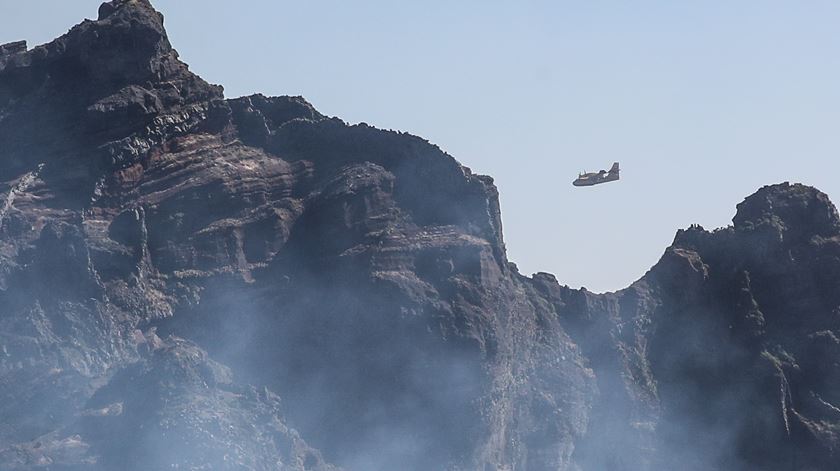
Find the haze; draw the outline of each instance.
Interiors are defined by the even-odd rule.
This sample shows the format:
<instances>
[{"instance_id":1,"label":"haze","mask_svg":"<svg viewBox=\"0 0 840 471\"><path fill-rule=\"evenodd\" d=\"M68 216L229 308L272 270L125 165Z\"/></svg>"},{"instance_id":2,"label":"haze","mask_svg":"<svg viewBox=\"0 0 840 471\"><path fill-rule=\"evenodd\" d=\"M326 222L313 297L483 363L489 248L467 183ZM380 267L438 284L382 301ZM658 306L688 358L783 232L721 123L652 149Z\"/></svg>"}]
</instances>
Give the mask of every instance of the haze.
<instances>
[{"instance_id":1,"label":"haze","mask_svg":"<svg viewBox=\"0 0 840 471\"><path fill-rule=\"evenodd\" d=\"M840 35L840 3L829 1L798 2L763 0L690 2L652 1L522 1L401 2L320 0L303 2L270 1L156 0L154 5L165 14L170 39L192 69L210 82L224 84L228 98L253 93L303 95L323 113L388 129L402 130L428 138L478 173L493 175L500 190L508 252L523 272L552 271L562 283L598 291L621 289L640 276L657 260L677 230L696 222L710 229L728 224L737 203L763 185L783 181L812 184L835 198L840 194L837 157L840 150ZM82 19L95 17L100 0L0 1L0 43L27 38L31 46L51 40ZM570 184L579 171L606 168L614 161L621 161L622 181L590 188L575 188Z\"/></svg>"}]
</instances>

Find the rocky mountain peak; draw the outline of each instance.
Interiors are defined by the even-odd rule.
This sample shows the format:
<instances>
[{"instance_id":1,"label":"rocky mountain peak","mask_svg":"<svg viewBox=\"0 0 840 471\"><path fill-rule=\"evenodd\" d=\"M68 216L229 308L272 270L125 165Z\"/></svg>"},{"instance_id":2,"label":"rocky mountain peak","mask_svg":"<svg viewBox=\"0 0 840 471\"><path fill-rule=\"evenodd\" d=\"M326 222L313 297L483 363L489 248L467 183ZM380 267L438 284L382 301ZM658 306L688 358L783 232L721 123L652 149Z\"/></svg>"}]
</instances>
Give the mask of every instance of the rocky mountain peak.
<instances>
[{"instance_id":1,"label":"rocky mountain peak","mask_svg":"<svg viewBox=\"0 0 840 471\"><path fill-rule=\"evenodd\" d=\"M144 14L148 16L156 17L156 18L162 29L163 21L163 15L154 8L148 0L113 0L104 3L99 7L98 16L99 21L103 20L117 13L124 14L128 12Z\"/></svg>"},{"instance_id":2,"label":"rocky mountain peak","mask_svg":"<svg viewBox=\"0 0 840 471\"><path fill-rule=\"evenodd\" d=\"M735 229L746 231L765 229L772 230L791 236L811 236L832 237L840 234L840 219L837 210L826 194L812 187L800 184L790 184L788 182L763 187L737 205L737 212L733 220Z\"/></svg>"},{"instance_id":3,"label":"rocky mountain peak","mask_svg":"<svg viewBox=\"0 0 840 471\"><path fill-rule=\"evenodd\" d=\"M5 91L5 95L12 91L18 96L23 92L36 90L46 85L59 85L68 79L72 85L90 84L78 91L96 95L93 86L104 87L106 91L130 85L145 86L154 85L166 81L179 81L197 78L188 72L186 65L177 60L177 55L169 42L163 24L163 16L144 0L116 0L100 6L99 20L83 22L71 29L68 33L49 43L26 51L16 47L6 53L0 65L0 91ZM221 97L220 89L204 91L200 98ZM35 81L26 88L21 89L25 84L19 82L24 76Z\"/></svg>"},{"instance_id":4,"label":"rocky mountain peak","mask_svg":"<svg viewBox=\"0 0 840 471\"><path fill-rule=\"evenodd\" d=\"M209 84L189 71L169 42L163 24L163 17L147 1L131 0L106 3L101 6L99 20L83 22L52 42L27 50L21 43L4 46L0 62L0 136L7 154L0 166L23 168L36 164L32 159L47 159L49 154L68 154L87 143L125 136L141 129L157 116L223 97L222 88ZM66 136L61 149L41 146L39 154L34 154L31 142L55 141L57 135ZM18 118L13 121L8 118L13 115Z\"/></svg>"}]
</instances>

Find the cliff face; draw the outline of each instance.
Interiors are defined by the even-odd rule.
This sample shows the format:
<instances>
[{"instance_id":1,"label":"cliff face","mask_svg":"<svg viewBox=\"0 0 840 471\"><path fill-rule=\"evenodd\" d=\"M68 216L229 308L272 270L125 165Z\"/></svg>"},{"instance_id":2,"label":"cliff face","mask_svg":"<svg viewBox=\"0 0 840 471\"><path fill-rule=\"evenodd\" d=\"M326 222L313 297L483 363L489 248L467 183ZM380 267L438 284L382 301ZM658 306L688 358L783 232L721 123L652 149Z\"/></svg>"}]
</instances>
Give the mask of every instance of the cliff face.
<instances>
[{"instance_id":1,"label":"cliff face","mask_svg":"<svg viewBox=\"0 0 840 471\"><path fill-rule=\"evenodd\" d=\"M639 281L622 292L598 295L561 286L552 275L521 276L505 255L497 193L491 178L477 175L423 139L322 116L302 98L254 96L230 100L187 69L167 40L162 17L146 0L118 0L101 6L98 21L86 21L52 43L29 50L19 43L0 47L0 244L0 465L4 469L101 469L488 470L831 469L840 437L839 339L840 221L824 194L800 185L767 186L741 204L732 227L709 233L696 226L680 232L659 263Z\"/></svg>"},{"instance_id":2,"label":"cliff face","mask_svg":"<svg viewBox=\"0 0 840 471\"><path fill-rule=\"evenodd\" d=\"M827 470L836 467L840 411L838 401L840 294L837 289L840 260L840 219L826 195L812 188L786 184L764 187L741 203L730 227L708 232L697 226L678 232L673 245L644 277L622 292L596 296L558 287L552 278L537 275L534 280L554 304L568 331L582 349L596 375L601 394L594 404L589 431L578 450L586 469L714 469ZM616 452L604 453L605 445Z\"/></svg>"}]
</instances>

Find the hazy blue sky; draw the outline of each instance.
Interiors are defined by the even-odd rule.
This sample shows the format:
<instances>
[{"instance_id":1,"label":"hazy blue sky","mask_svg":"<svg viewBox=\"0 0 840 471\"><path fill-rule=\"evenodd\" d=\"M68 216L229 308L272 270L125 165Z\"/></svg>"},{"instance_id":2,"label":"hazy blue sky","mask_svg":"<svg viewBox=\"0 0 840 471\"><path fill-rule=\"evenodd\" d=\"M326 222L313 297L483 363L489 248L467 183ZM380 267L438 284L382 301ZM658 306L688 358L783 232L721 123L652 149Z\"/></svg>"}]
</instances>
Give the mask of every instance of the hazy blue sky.
<instances>
[{"instance_id":1,"label":"hazy blue sky","mask_svg":"<svg viewBox=\"0 0 840 471\"><path fill-rule=\"evenodd\" d=\"M229 97L252 93L304 95L323 113L425 136L477 172L493 175L500 189L509 256L526 273L550 270L561 282L598 291L620 289L642 275L657 260L677 229L697 222L708 228L729 224L737 203L764 184L789 180L813 184L835 198L840 196L840 33L840 2L835 0L587 1L448 1L324 0L288 1L156 0L155 5L164 13L171 40L190 67L211 82L223 84ZM0 0L0 42L28 39L31 45L49 41L83 18L96 16L99 0ZM570 183L579 171L606 168L616 159L622 163L622 181L591 188L574 188Z\"/></svg>"}]
</instances>

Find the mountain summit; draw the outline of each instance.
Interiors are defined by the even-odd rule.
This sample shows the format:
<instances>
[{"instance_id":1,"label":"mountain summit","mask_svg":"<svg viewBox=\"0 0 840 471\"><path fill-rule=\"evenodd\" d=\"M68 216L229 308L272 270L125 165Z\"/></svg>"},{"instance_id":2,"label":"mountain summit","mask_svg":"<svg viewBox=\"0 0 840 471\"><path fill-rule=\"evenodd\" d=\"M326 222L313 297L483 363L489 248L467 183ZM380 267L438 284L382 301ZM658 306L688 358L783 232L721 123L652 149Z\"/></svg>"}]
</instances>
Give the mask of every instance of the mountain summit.
<instances>
[{"instance_id":1,"label":"mountain summit","mask_svg":"<svg viewBox=\"0 0 840 471\"><path fill-rule=\"evenodd\" d=\"M840 221L827 195L807 186L784 184L764 187L740 204L732 226L710 232L696 226L680 231L659 262L630 288L599 295L560 285L552 274L522 275L506 257L497 191L490 177L477 175L422 138L325 117L301 97L223 97L222 89L191 73L168 41L161 16L147 0L118 0L101 5L97 21L85 21L52 42L29 50L23 42L0 46L0 373L0 468L19 470L430 470L747 470L834 469L840 437Z\"/></svg>"}]
</instances>

